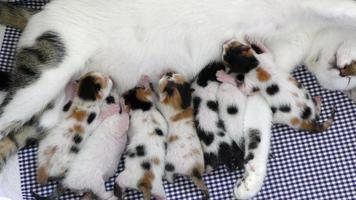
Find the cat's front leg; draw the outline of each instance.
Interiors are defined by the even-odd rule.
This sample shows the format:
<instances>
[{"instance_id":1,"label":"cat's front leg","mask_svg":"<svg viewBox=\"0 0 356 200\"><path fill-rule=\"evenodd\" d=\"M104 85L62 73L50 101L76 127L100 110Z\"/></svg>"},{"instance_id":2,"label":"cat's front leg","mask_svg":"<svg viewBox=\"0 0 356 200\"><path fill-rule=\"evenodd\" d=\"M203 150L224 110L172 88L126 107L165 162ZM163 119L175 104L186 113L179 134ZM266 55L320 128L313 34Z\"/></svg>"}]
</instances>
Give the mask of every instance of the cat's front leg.
<instances>
[{"instance_id":1,"label":"cat's front leg","mask_svg":"<svg viewBox=\"0 0 356 200\"><path fill-rule=\"evenodd\" d=\"M243 177L239 180L237 182L234 188L234 194L237 199L248 199L254 196L261 190L263 183L265 177L267 172L267 162L269 153L270 143L270 138L272 119L272 113L268 105L263 98L259 95L255 95L248 98L247 103L244 122L245 153L245 166L244 164L245 171Z\"/></svg>"}]
</instances>

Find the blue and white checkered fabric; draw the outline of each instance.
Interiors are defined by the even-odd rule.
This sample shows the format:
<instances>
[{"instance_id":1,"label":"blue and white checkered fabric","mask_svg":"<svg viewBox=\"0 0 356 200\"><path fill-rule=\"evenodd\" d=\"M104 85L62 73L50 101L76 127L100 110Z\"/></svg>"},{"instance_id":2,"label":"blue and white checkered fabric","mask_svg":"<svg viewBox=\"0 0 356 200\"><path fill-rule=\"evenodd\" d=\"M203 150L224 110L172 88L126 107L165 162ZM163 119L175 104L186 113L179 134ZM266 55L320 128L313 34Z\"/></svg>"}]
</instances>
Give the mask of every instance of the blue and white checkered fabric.
<instances>
[{"instance_id":1,"label":"blue and white checkered fabric","mask_svg":"<svg viewBox=\"0 0 356 200\"><path fill-rule=\"evenodd\" d=\"M336 120L331 128L324 134L309 134L295 131L285 126L275 125L273 129L271 148L273 156L269 161L267 178L261 191L254 199L260 200L265 199L282 200L307 199L326 200L333 199L356 200L356 105L340 92L333 92L321 89L315 78L303 68L299 68L294 73L295 77L303 83L312 94L322 96L323 102L321 120L325 120L333 106L337 107ZM19 159L23 200L32 199L30 192L35 191L42 195L49 195L55 186L55 182L51 182L45 186L40 186L36 181L36 156L37 148L33 147L19 151ZM219 200L232 199L232 189L237 179L241 178L242 172L229 173L225 168L221 167L203 178L209 188L212 200ZM200 193L190 181L181 177L173 184L164 183L168 200L186 200L201 199ZM0 71L7 71L11 70L16 44L21 32L12 28L7 28L0 54ZM34 0L32 1L17 1L23 5L40 8L46 1ZM131 190L127 194L126 199L141 199L143 195ZM79 199L78 195L69 192L61 199ZM107 189L113 189L113 177L107 184ZM118 169L122 170L123 162Z\"/></svg>"}]
</instances>

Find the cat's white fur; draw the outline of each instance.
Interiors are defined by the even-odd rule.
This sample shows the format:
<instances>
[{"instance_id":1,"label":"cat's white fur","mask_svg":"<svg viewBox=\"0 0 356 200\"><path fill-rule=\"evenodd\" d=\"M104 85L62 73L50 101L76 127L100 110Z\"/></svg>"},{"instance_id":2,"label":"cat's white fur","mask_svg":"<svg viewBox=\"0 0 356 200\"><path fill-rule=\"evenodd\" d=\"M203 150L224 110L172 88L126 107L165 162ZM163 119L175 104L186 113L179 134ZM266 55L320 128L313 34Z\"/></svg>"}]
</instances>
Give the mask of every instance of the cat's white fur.
<instances>
[{"instance_id":1,"label":"cat's white fur","mask_svg":"<svg viewBox=\"0 0 356 200\"><path fill-rule=\"evenodd\" d=\"M165 198L165 194L162 180L164 173L165 161L165 145L168 128L166 121L160 112L153 106L150 110L146 111L138 110L130 110L130 124L128 134L128 143L127 150L134 152L136 147L140 145L144 146L145 152L144 156L135 155L132 159L128 155L125 160L125 169L119 175L116 180L116 182L123 190L126 188L137 189L141 179L144 177L146 170L143 169L142 164L144 162L150 162L150 170L154 176L152 183L151 181L152 186L151 193L157 197ZM164 135L158 136L155 131L158 127ZM153 161L154 157L159 159L159 163L155 164Z\"/></svg>"},{"instance_id":2,"label":"cat's white fur","mask_svg":"<svg viewBox=\"0 0 356 200\"><path fill-rule=\"evenodd\" d=\"M88 139L78 155L73 161L66 176L62 181L62 185L66 188L79 191L91 191L102 199L108 199L113 200L118 198L114 196L113 191L106 191L105 186L105 182L109 177L113 176L117 168L120 159L126 145L127 137L126 132L129 125L129 118L127 113L121 114L117 113L107 118L96 128ZM103 110L108 109L111 105L104 105Z\"/></svg>"},{"instance_id":3,"label":"cat's white fur","mask_svg":"<svg viewBox=\"0 0 356 200\"><path fill-rule=\"evenodd\" d=\"M58 32L66 45L67 54L63 62L57 67L46 70L38 81L32 85L19 91L5 108L0 120L0 129L4 129L11 123L19 120L24 121L43 108L55 97L74 73L80 70L88 60L93 69L111 74L113 79L122 86L122 91L132 87L137 83L142 74L147 74L157 80L162 71L168 67L191 78L195 75L210 61L220 57L222 43L230 38L248 36L251 40L263 42L273 53L276 63L285 71L289 72L298 64L302 64L314 40L328 27L342 36L332 38L335 44L353 44L356 40L353 29L356 19L356 3L351 0L233 0L218 1L214 0L197 1L185 0L149 0L125 1L109 0L105 1L87 0L55 0L46 5L43 11L33 16L23 33L18 46L19 48L32 45L35 39L44 32L50 30ZM340 63L349 63L356 51L353 45L341 45L337 51L328 47L328 41L321 41L316 49L324 49L329 52L316 64L311 63L309 67L316 75L324 87L334 89L348 89L356 86L354 77L348 85L349 78L337 76L335 70L328 70L331 65L327 64L333 54L340 56ZM346 57L342 58L344 52L349 52ZM350 31L345 31L345 27L350 27ZM339 64L338 68L344 67Z\"/></svg>"}]
</instances>

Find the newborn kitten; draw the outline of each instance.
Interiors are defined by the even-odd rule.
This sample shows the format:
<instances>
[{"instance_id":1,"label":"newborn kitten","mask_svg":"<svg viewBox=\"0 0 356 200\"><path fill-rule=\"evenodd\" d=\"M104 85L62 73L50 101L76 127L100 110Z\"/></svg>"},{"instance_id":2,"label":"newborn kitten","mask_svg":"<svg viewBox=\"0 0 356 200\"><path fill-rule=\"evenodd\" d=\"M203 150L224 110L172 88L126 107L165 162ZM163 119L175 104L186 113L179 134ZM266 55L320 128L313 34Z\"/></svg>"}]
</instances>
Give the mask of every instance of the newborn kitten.
<instances>
[{"instance_id":1,"label":"newborn kitten","mask_svg":"<svg viewBox=\"0 0 356 200\"><path fill-rule=\"evenodd\" d=\"M225 68L223 63L214 62L205 67L199 74L192 86L194 90L193 95L193 103L196 129L203 148L206 170L209 172L217 168L219 164L224 164L231 170L235 170L236 166L241 166L243 161L243 152L226 132L225 122L220 118L219 113L220 108L218 103L218 99L217 95L220 84L216 79L216 72Z\"/></svg>"},{"instance_id":2,"label":"newborn kitten","mask_svg":"<svg viewBox=\"0 0 356 200\"><path fill-rule=\"evenodd\" d=\"M192 179L196 186L202 190L204 195L203 199L208 199L209 197L208 189L204 183L202 177L204 170L204 157L199 138L198 138L194 123L193 109L191 105L192 91L190 84L180 73L167 73L159 80L159 93L160 99L158 106L161 112L162 112L168 123L168 142L166 158L165 176L169 182L173 182L176 174L188 176Z\"/></svg>"},{"instance_id":3,"label":"newborn kitten","mask_svg":"<svg viewBox=\"0 0 356 200\"><path fill-rule=\"evenodd\" d=\"M99 114L103 103L111 90L113 83L108 77L102 74L94 72L90 72L80 78L73 101L64 106L65 114L59 123L54 128L50 130L46 137L39 143L38 158L38 164L37 179L40 184L44 184L47 183L49 177L53 177L60 178L64 177L72 160L76 157L83 143L96 127L97 125L96 118Z\"/></svg>"},{"instance_id":4,"label":"newborn kitten","mask_svg":"<svg viewBox=\"0 0 356 200\"><path fill-rule=\"evenodd\" d=\"M161 198L165 198L165 194L162 179L164 173L165 163L167 124L163 116L154 106L154 94L148 85L142 86L138 86L130 90L123 95L127 109L129 110L130 118L130 125L128 135L127 155L125 159L125 167L124 171L120 173L116 180L116 196L124 196L124 188L132 188L142 191L145 200L149 200L151 197L151 193L155 196Z\"/></svg>"},{"instance_id":5,"label":"newborn kitten","mask_svg":"<svg viewBox=\"0 0 356 200\"><path fill-rule=\"evenodd\" d=\"M223 56L224 62L229 70L233 72L245 73L244 79L241 79L242 84L238 85L243 92L248 95L257 92L263 96L269 104L274 115L273 120L276 123L286 124L296 129L298 129L313 132L321 132L327 130L332 124L334 116L335 110L332 111L332 115L328 120L321 124L317 122L319 117L321 101L319 97L313 98L301 84L289 74L281 71L276 67L268 53L265 53L258 55L253 51L251 47L242 44L235 40L233 40L224 45L224 49ZM236 85L236 78L232 77L221 70L217 75L219 80L223 82L228 82Z\"/></svg>"}]
</instances>

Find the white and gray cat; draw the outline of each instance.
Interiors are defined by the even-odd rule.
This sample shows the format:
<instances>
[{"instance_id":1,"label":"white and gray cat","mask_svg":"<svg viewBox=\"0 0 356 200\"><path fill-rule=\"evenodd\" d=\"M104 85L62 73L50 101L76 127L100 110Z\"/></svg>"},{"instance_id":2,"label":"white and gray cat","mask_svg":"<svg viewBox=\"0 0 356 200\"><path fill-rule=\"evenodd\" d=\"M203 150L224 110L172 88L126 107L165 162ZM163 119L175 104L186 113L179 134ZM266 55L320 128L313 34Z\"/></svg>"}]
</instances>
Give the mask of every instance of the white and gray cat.
<instances>
[{"instance_id":1,"label":"white and gray cat","mask_svg":"<svg viewBox=\"0 0 356 200\"><path fill-rule=\"evenodd\" d=\"M150 75L156 82L162 72L167 70L167 66L175 66L171 70L182 74L189 79L196 75L210 61L221 58L221 45L230 38L246 38L253 43L264 43L271 51L276 63L283 71L290 72L299 64L306 64L323 86L330 89L347 90L356 87L356 77L345 77L341 72L356 59L356 37L354 37L356 16L356 2L351 0L248 0L199 1L181 0L149 0L125 1L109 0L105 1L87 0L53 0L41 10L30 18L19 42L14 72L12 76L13 82L0 109L0 129L3 135L20 128L37 113L41 112L55 97L75 73L81 70L85 63L89 63L91 69L111 74L114 81L121 85L121 91L134 87L143 74ZM249 198L257 193L253 191L246 191L245 196L235 195L240 198ZM255 103L267 106L262 99L257 99ZM245 113L249 113L248 105Z\"/></svg>"}]
</instances>

